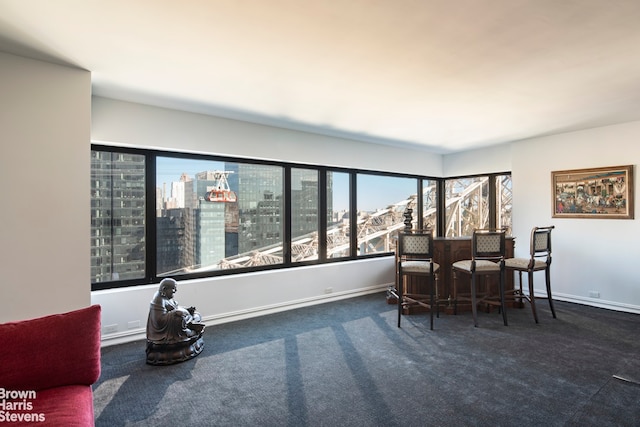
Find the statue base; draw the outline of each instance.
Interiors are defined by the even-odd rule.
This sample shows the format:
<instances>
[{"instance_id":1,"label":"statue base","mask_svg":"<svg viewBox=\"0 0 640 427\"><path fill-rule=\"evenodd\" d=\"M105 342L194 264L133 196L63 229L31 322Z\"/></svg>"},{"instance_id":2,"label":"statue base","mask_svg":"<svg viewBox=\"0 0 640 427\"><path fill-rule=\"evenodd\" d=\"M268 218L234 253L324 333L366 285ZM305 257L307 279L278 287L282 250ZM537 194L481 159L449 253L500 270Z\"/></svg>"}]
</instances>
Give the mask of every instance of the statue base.
<instances>
[{"instance_id":1,"label":"statue base","mask_svg":"<svg viewBox=\"0 0 640 427\"><path fill-rule=\"evenodd\" d=\"M146 363L152 365L170 365L192 359L202 352L205 345L201 333L187 341L170 344L158 344L147 341L146 354Z\"/></svg>"}]
</instances>

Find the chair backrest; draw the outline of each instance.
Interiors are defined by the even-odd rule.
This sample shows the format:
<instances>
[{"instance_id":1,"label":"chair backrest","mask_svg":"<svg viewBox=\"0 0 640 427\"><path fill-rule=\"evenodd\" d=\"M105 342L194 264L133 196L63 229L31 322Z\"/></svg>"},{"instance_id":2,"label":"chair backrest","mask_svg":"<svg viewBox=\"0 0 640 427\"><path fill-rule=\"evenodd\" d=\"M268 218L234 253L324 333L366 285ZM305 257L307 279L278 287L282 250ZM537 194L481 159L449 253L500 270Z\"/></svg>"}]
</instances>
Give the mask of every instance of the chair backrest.
<instances>
[{"instance_id":1,"label":"chair backrest","mask_svg":"<svg viewBox=\"0 0 640 427\"><path fill-rule=\"evenodd\" d=\"M507 232L503 229L477 229L473 231L472 240L472 259L504 260L505 256L505 234Z\"/></svg>"},{"instance_id":2,"label":"chair backrest","mask_svg":"<svg viewBox=\"0 0 640 427\"><path fill-rule=\"evenodd\" d=\"M413 230L398 233L398 257L433 258L433 230L426 229L424 230Z\"/></svg>"},{"instance_id":3,"label":"chair backrest","mask_svg":"<svg viewBox=\"0 0 640 427\"><path fill-rule=\"evenodd\" d=\"M548 226L546 227L534 227L531 232L530 245L530 253L532 258L537 257L550 257L551 253L551 232L556 226Z\"/></svg>"}]
</instances>

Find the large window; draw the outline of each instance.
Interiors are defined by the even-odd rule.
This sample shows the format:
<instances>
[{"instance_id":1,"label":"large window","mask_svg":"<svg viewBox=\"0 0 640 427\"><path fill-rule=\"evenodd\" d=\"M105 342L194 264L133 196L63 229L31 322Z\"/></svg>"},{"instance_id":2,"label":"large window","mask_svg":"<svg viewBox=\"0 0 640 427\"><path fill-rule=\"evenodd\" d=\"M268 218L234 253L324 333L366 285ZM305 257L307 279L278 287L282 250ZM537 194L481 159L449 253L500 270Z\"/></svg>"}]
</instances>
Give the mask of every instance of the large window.
<instances>
[{"instance_id":1,"label":"large window","mask_svg":"<svg viewBox=\"0 0 640 427\"><path fill-rule=\"evenodd\" d=\"M327 258L340 258L350 256L351 250L350 227L350 202L351 198L350 185L350 174L345 172L331 171L327 171L327 178L326 190L327 198L327 231L326 236Z\"/></svg>"},{"instance_id":2,"label":"large window","mask_svg":"<svg viewBox=\"0 0 640 427\"><path fill-rule=\"evenodd\" d=\"M507 233L510 234L511 228L511 177L508 173L500 175L486 175L469 177L453 178L445 180L445 205L446 215L444 236L450 237L471 236L476 228L492 228L501 227L507 229Z\"/></svg>"},{"instance_id":3,"label":"large window","mask_svg":"<svg viewBox=\"0 0 640 427\"><path fill-rule=\"evenodd\" d=\"M153 283L164 277L194 278L321 263L392 255L395 248L395 235L405 227L406 214L411 210L412 228L433 228L438 235L459 236L470 235L474 227L496 225L511 227L511 179L509 174L443 179L407 175L221 157L93 145L91 155L91 273L93 290ZM447 199L441 201L440 191Z\"/></svg>"},{"instance_id":4,"label":"large window","mask_svg":"<svg viewBox=\"0 0 640 427\"><path fill-rule=\"evenodd\" d=\"M292 168L291 173L291 232L292 242L291 244L292 262L298 262L318 259L319 217L319 170Z\"/></svg>"},{"instance_id":5,"label":"large window","mask_svg":"<svg viewBox=\"0 0 640 427\"><path fill-rule=\"evenodd\" d=\"M512 184L511 175L507 174L495 176L496 194L496 203L495 210L497 218L497 227L506 228L506 235L511 235L512 218L511 214L512 210Z\"/></svg>"},{"instance_id":6,"label":"large window","mask_svg":"<svg viewBox=\"0 0 640 427\"><path fill-rule=\"evenodd\" d=\"M404 228L404 213L409 204L416 208L415 203L417 197L418 179L393 176L358 173L357 178L357 206L358 212L357 219L358 255L389 252L395 248L395 234Z\"/></svg>"},{"instance_id":7,"label":"large window","mask_svg":"<svg viewBox=\"0 0 640 427\"><path fill-rule=\"evenodd\" d=\"M422 204L423 222L421 227L426 229L427 228L437 230L438 220L438 181L433 179L424 179L422 182Z\"/></svg>"},{"instance_id":8,"label":"large window","mask_svg":"<svg viewBox=\"0 0 640 427\"><path fill-rule=\"evenodd\" d=\"M172 276L251 266L283 264L283 178L284 170L281 166L165 157L156 157L156 216L157 276Z\"/></svg>"}]
</instances>

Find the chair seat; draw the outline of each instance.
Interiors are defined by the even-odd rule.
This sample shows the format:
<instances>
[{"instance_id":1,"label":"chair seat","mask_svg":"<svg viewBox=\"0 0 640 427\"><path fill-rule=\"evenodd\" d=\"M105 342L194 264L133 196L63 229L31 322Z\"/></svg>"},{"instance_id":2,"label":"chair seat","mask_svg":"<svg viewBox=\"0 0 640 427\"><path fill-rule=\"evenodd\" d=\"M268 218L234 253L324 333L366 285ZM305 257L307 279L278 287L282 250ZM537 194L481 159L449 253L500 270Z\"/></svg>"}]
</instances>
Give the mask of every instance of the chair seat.
<instances>
[{"instance_id":1,"label":"chair seat","mask_svg":"<svg viewBox=\"0 0 640 427\"><path fill-rule=\"evenodd\" d=\"M500 265L494 262L486 260L476 260L476 272L500 272ZM452 267L456 269L471 272L472 260L461 260L453 263Z\"/></svg>"},{"instance_id":2,"label":"chair seat","mask_svg":"<svg viewBox=\"0 0 640 427\"><path fill-rule=\"evenodd\" d=\"M505 260L505 267L517 270L527 271L528 269L531 258L509 258ZM533 270L541 270L547 268L547 262L537 259L534 262Z\"/></svg>"},{"instance_id":3,"label":"chair seat","mask_svg":"<svg viewBox=\"0 0 640 427\"><path fill-rule=\"evenodd\" d=\"M407 273L428 274L430 271L430 263L427 261L404 261L400 263L403 273ZM433 262L433 272L435 273L439 268L439 264Z\"/></svg>"}]
</instances>

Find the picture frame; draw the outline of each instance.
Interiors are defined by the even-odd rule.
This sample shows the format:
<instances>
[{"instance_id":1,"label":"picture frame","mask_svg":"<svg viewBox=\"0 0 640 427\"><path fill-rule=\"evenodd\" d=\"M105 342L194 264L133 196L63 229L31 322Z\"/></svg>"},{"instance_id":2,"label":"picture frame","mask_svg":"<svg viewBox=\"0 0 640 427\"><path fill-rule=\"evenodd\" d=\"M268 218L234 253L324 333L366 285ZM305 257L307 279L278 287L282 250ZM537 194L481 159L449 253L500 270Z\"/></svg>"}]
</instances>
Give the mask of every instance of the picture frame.
<instances>
[{"instance_id":1,"label":"picture frame","mask_svg":"<svg viewBox=\"0 0 640 427\"><path fill-rule=\"evenodd\" d=\"M633 165L619 166L594 168L557 171L551 171L552 185L552 218L587 218L610 219L634 219L634 192Z\"/></svg>"}]
</instances>

